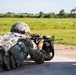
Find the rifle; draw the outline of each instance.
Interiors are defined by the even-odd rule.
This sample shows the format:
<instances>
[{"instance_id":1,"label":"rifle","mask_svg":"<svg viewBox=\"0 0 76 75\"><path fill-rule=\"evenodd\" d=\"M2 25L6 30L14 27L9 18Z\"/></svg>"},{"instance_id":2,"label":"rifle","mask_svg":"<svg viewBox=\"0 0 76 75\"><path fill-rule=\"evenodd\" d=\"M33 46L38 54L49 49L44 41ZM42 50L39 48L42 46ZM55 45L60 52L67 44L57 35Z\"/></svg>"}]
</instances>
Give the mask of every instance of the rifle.
<instances>
[{"instance_id":1,"label":"rifle","mask_svg":"<svg viewBox=\"0 0 76 75\"><path fill-rule=\"evenodd\" d=\"M52 53L52 55L51 60L54 56L54 49L53 42L51 41L59 40L63 40L60 38L56 38L54 37L56 36L52 35L53 36L48 38L47 36L43 36L41 39L40 34L32 34L31 36L31 40L33 40L38 46L39 41L43 39L44 39L43 46L42 48L47 54Z\"/></svg>"}]
</instances>

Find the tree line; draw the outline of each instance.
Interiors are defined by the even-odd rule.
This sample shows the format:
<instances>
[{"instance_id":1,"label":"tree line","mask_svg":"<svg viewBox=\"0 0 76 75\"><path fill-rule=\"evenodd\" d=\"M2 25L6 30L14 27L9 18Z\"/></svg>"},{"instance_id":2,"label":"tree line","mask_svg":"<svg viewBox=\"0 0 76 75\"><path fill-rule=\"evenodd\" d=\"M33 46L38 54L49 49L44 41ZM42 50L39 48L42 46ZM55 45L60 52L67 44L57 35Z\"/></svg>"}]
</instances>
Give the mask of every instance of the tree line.
<instances>
[{"instance_id":1,"label":"tree line","mask_svg":"<svg viewBox=\"0 0 76 75\"><path fill-rule=\"evenodd\" d=\"M0 13L0 18L76 18L76 7L69 12L71 13L66 13L64 9L61 9L58 14L54 13L55 12L45 13L41 11L37 14L23 13L16 13L8 12L4 14L5 13Z\"/></svg>"}]
</instances>

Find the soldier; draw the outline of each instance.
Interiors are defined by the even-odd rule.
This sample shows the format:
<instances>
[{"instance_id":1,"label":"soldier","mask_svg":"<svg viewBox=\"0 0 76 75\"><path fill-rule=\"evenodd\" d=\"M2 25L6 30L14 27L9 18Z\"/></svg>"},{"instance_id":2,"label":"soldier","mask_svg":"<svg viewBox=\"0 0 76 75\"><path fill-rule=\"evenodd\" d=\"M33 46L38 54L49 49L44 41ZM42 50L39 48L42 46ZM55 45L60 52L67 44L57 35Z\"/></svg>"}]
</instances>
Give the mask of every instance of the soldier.
<instances>
[{"instance_id":1,"label":"soldier","mask_svg":"<svg viewBox=\"0 0 76 75\"><path fill-rule=\"evenodd\" d=\"M28 58L27 57L28 52L31 57L35 62L40 64L44 62L45 58L45 51L41 49L43 48L38 45L38 47L34 42L29 39L30 31L30 29L28 25L22 22L18 22L14 24L11 29L10 32L7 33L1 36L0 37L0 66L2 70L8 70L13 69L18 67L23 63L24 59ZM43 41L41 45L42 47L43 43Z\"/></svg>"}]
</instances>

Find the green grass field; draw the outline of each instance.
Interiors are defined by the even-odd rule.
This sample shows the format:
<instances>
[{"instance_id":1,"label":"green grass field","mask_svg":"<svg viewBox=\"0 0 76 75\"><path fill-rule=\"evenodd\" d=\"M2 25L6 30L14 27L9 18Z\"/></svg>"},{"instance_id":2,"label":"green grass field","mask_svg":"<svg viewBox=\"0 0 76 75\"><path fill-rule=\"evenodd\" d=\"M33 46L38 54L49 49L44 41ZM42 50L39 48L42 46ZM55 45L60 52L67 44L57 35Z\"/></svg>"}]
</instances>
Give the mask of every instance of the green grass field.
<instances>
[{"instance_id":1,"label":"green grass field","mask_svg":"<svg viewBox=\"0 0 76 75\"><path fill-rule=\"evenodd\" d=\"M61 38L64 40L58 41L54 41L54 43L67 44L72 45L76 45L76 18L72 18L58 19L59 18L55 19L53 19L45 18L47 19L43 18L0 18L0 35L1 35L9 31L10 31L10 29L13 23L14 24L16 22L23 22L27 23L30 27L31 31L31 33L41 33L41 36L45 35L49 35L50 36L55 35L56 38Z\"/></svg>"}]
</instances>

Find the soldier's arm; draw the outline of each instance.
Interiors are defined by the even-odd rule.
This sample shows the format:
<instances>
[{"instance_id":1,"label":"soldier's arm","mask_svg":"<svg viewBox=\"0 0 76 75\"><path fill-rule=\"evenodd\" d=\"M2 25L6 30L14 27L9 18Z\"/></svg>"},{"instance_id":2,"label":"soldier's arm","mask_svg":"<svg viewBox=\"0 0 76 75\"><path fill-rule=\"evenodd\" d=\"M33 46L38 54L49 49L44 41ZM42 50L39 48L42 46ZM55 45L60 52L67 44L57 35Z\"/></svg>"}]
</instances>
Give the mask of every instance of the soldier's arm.
<instances>
[{"instance_id":1,"label":"soldier's arm","mask_svg":"<svg viewBox=\"0 0 76 75\"><path fill-rule=\"evenodd\" d=\"M39 49L33 47L35 43L30 41L28 38L25 42L26 47L27 45L28 52L33 60L37 63L42 64L44 62L45 58L45 52L43 50L39 50ZM29 43L29 44L28 45L28 43Z\"/></svg>"}]
</instances>

